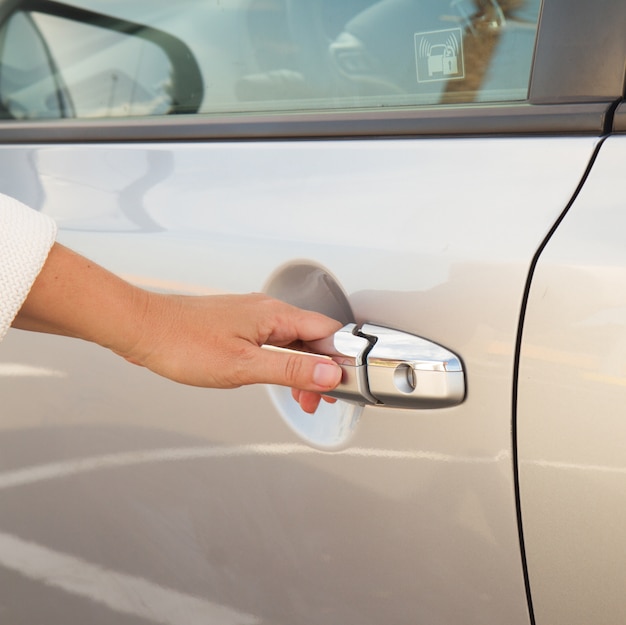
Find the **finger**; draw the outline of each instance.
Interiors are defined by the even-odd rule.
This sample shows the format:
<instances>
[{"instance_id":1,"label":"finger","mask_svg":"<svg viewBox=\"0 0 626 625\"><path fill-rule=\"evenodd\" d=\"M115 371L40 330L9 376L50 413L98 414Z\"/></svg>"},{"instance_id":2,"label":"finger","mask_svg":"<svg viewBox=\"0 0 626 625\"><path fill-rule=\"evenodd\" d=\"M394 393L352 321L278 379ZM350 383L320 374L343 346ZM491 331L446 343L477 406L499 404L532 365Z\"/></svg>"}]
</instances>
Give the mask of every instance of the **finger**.
<instances>
[{"instance_id":1,"label":"finger","mask_svg":"<svg viewBox=\"0 0 626 625\"><path fill-rule=\"evenodd\" d=\"M301 408L307 412L314 412L317 408L320 402L320 399L328 403L332 404L336 402L336 398L324 395L320 395L319 393L312 393L308 391L303 391L299 389L291 389L292 398L301 406ZM310 399L304 395L312 395L314 399Z\"/></svg>"},{"instance_id":2,"label":"finger","mask_svg":"<svg viewBox=\"0 0 626 625\"><path fill-rule=\"evenodd\" d=\"M329 336L337 331L342 327L341 323L322 314L310 311L302 310L281 302L280 304L284 307L285 317L277 315L274 321L275 324L267 342L275 344L285 345L299 340L304 342L317 340Z\"/></svg>"},{"instance_id":3,"label":"finger","mask_svg":"<svg viewBox=\"0 0 626 625\"><path fill-rule=\"evenodd\" d=\"M303 411L307 413L312 414L316 411L318 407L322 397L320 394L307 391L300 391L298 402Z\"/></svg>"},{"instance_id":4,"label":"finger","mask_svg":"<svg viewBox=\"0 0 626 625\"><path fill-rule=\"evenodd\" d=\"M297 389L319 393L325 393L336 387L341 380L342 374L340 367L334 362L328 358L323 358L291 350L266 347L262 349L257 349L252 359L248 361L247 383L259 382L286 386Z\"/></svg>"}]
</instances>

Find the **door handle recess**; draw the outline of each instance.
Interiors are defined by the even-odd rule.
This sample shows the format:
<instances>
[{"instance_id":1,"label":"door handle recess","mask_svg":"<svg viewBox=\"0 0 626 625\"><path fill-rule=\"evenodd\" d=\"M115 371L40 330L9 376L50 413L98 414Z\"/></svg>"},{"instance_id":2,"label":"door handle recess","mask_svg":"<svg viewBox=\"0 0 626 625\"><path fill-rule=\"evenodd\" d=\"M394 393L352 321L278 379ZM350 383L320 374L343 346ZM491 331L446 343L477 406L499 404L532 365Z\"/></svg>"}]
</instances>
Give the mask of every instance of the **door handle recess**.
<instances>
[{"instance_id":1,"label":"door handle recess","mask_svg":"<svg viewBox=\"0 0 626 625\"><path fill-rule=\"evenodd\" d=\"M417 336L378 325L367 323L360 325L350 323L329 337L306 344L316 353L328 356L341 366L343 373L342 382L328 395L354 403L406 408L437 408L453 406L461 403L465 397L465 375L460 358L442 346Z\"/></svg>"}]
</instances>

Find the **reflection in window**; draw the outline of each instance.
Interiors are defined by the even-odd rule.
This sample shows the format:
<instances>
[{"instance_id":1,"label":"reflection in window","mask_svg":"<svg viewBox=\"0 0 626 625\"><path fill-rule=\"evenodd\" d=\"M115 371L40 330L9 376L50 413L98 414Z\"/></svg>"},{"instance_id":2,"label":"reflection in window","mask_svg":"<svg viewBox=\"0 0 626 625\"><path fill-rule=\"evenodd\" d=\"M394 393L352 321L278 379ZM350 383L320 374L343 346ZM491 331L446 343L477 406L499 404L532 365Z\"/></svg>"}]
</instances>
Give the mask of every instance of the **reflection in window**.
<instances>
[{"instance_id":1,"label":"reflection in window","mask_svg":"<svg viewBox=\"0 0 626 625\"><path fill-rule=\"evenodd\" d=\"M54 118L71 116L71 107L66 94L56 79L53 60L50 56L45 41L40 35L30 14L18 13L11 17L6 26L0 33L0 49L2 53L2 62L0 66L0 116L11 118Z\"/></svg>"},{"instance_id":2,"label":"reflection in window","mask_svg":"<svg viewBox=\"0 0 626 625\"><path fill-rule=\"evenodd\" d=\"M41 14L33 14L34 21L54 56L58 79L70 94L76 117L110 117L166 114L170 111L171 67L165 53L154 44L138 37L87 24L73 22L64 18Z\"/></svg>"},{"instance_id":3,"label":"reflection in window","mask_svg":"<svg viewBox=\"0 0 626 625\"><path fill-rule=\"evenodd\" d=\"M182 112L218 114L428 106L486 102L522 101L526 100L541 0L265 0L177 0L76 0L53 6L69 7L67 14L16 12L5 21L0 30L0 100L7 116L17 118L145 116ZM80 11L101 12L115 27L84 22ZM145 36L153 31L162 35Z\"/></svg>"},{"instance_id":4,"label":"reflection in window","mask_svg":"<svg viewBox=\"0 0 626 625\"><path fill-rule=\"evenodd\" d=\"M156 44L137 34L132 34L109 27L102 27L77 20L36 12L16 12L4 25L0 34L1 57L0 72L0 100L5 118L24 119L71 117L81 118L158 115L170 113L175 105L172 95L172 66L165 52Z\"/></svg>"},{"instance_id":5,"label":"reflection in window","mask_svg":"<svg viewBox=\"0 0 626 625\"><path fill-rule=\"evenodd\" d=\"M366 108L392 106L449 104L482 101L526 100L540 6L539 0L383 0L376 2L343 2L341 6L354 8L353 15L339 14L329 2L287 1L288 36L284 43L291 52L290 63L261 72L244 75L237 81L236 92L242 107L248 102L273 101L273 108ZM261 21L251 21L250 31L261 28ZM208 111L212 102L205 101Z\"/></svg>"}]
</instances>

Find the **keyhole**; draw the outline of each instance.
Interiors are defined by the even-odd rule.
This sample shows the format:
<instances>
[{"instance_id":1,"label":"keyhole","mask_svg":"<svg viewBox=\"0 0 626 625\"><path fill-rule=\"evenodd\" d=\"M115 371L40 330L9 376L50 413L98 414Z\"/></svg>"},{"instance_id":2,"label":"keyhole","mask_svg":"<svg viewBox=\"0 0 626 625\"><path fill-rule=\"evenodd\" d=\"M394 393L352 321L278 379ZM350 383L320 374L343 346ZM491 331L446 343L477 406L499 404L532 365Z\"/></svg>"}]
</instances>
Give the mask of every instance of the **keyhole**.
<instances>
[{"instance_id":1,"label":"keyhole","mask_svg":"<svg viewBox=\"0 0 626 625\"><path fill-rule=\"evenodd\" d=\"M394 381L395 385L401 392L409 394L415 390L417 382L414 369L410 365L403 363L396 368L394 372Z\"/></svg>"}]
</instances>

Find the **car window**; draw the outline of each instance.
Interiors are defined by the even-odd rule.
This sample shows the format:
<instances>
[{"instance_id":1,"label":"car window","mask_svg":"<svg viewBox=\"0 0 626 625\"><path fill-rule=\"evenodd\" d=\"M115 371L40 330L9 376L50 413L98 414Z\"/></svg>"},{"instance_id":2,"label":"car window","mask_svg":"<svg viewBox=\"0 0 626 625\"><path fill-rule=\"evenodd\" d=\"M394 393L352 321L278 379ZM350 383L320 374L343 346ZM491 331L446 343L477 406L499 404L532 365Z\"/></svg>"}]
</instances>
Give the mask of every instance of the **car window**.
<instances>
[{"instance_id":1,"label":"car window","mask_svg":"<svg viewBox=\"0 0 626 625\"><path fill-rule=\"evenodd\" d=\"M93 118L164 115L174 113L222 114L374 109L526 100L540 9L540 0L221 0L124 0L83 0L75 2L23 2L3 19L0 29L0 112L5 118L32 119L68 117Z\"/></svg>"}]
</instances>

